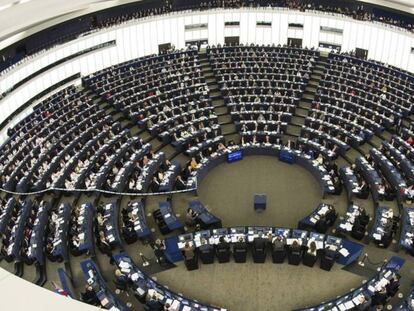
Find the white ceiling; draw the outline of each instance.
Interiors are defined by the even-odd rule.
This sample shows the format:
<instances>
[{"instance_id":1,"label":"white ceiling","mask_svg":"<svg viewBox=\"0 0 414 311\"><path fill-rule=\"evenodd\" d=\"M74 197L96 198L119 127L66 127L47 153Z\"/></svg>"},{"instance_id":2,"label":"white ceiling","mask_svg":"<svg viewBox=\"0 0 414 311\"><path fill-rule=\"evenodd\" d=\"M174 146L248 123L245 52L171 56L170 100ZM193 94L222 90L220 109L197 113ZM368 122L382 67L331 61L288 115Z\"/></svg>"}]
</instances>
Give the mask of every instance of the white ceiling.
<instances>
[{"instance_id":1,"label":"white ceiling","mask_svg":"<svg viewBox=\"0 0 414 311\"><path fill-rule=\"evenodd\" d=\"M0 0L0 49L1 49L31 34L53 25L59 22L99 10L122 4L139 1L141 0ZM414 0L360 0L363 2L378 4L387 6L414 14Z\"/></svg>"},{"instance_id":2,"label":"white ceiling","mask_svg":"<svg viewBox=\"0 0 414 311\"><path fill-rule=\"evenodd\" d=\"M389 0L390 2L394 2L398 4L405 5L412 8L414 7L414 1L412 0Z\"/></svg>"},{"instance_id":3,"label":"white ceiling","mask_svg":"<svg viewBox=\"0 0 414 311\"><path fill-rule=\"evenodd\" d=\"M365 2L380 5L389 7L395 9L408 12L412 14L414 14L414 0L358 0L361 2Z\"/></svg>"}]
</instances>

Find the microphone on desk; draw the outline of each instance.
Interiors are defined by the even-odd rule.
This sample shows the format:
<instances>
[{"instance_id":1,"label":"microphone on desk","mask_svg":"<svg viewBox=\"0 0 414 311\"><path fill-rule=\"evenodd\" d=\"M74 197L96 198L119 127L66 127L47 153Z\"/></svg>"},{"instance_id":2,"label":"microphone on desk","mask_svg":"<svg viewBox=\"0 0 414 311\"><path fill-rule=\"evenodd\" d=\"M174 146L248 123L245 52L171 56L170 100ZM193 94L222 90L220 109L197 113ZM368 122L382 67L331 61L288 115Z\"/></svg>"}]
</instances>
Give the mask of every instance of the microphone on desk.
<instances>
[{"instance_id":1,"label":"microphone on desk","mask_svg":"<svg viewBox=\"0 0 414 311\"><path fill-rule=\"evenodd\" d=\"M360 260L358 264L363 267L365 266L365 263L364 263L367 258L368 258L368 254L366 253L365 252L364 256L361 261Z\"/></svg>"},{"instance_id":2,"label":"microphone on desk","mask_svg":"<svg viewBox=\"0 0 414 311\"><path fill-rule=\"evenodd\" d=\"M142 254L144 253L139 253L141 259L143 263L142 265L145 267L145 266L149 266L149 262L148 258L147 258Z\"/></svg>"}]
</instances>

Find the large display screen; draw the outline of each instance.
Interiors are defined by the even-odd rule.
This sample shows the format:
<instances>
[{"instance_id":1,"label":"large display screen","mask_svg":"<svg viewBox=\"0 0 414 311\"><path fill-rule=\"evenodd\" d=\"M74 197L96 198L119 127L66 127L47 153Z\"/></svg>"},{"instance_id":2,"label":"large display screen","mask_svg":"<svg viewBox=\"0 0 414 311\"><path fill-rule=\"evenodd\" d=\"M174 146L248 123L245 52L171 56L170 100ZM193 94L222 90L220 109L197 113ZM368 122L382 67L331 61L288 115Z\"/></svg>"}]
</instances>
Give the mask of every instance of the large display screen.
<instances>
[{"instance_id":1,"label":"large display screen","mask_svg":"<svg viewBox=\"0 0 414 311\"><path fill-rule=\"evenodd\" d=\"M242 150L239 150L232 152L227 155L227 160L229 163L237 161L242 159L243 157L243 155Z\"/></svg>"}]
</instances>

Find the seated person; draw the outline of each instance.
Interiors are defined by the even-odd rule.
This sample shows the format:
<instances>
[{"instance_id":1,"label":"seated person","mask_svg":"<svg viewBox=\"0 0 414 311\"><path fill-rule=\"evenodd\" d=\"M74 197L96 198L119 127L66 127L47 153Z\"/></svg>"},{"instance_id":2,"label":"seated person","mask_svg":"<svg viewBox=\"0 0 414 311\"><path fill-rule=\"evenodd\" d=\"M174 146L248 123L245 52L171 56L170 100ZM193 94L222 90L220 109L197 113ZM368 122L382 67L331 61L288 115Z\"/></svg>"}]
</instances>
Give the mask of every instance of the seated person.
<instances>
[{"instance_id":1,"label":"seated person","mask_svg":"<svg viewBox=\"0 0 414 311\"><path fill-rule=\"evenodd\" d=\"M312 255L310 256L315 256L316 258L317 254L317 249L315 241L311 241L309 245L309 248L307 250L307 254Z\"/></svg>"},{"instance_id":2,"label":"seated person","mask_svg":"<svg viewBox=\"0 0 414 311\"><path fill-rule=\"evenodd\" d=\"M320 233L325 233L327 231L328 227L328 223L326 219L325 215L321 215L318 221L316 222L315 226L315 230Z\"/></svg>"},{"instance_id":3,"label":"seated person","mask_svg":"<svg viewBox=\"0 0 414 311\"><path fill-rule=\"evenodd\" d=\"M146 298L146 304L149 308L150 311L161 311L163 310L163 306L161 301L159 301L158 297L155 290L154 290L152 295L151 296L149 292Z\"/></svg>"},{"instance_id":4,"label":"seated person","mask_svg":"<svg viewBox=\"0 0 414 311\"><path fill-rule=\"evenodd\" d=\"M255 238L254 238L253 242L253 246L255 250L265 250L266 244L266 239L263 238L261 233L259 236Z\"/></svg>"},{"instance_id":5,"label":"seated person","mask_svg":"<svg viewBox=\"0 0 414 311\"><path fill-rule=\"evenodd\" d=\"M85 292L81 293L81 300L86 303L97 306L100 305L100 302L95 292L92 287L92 286L87 285L85 288Z\"/></svg>"},{"instance_id":6,"label":"seated person","mask_svg":"<svg viewBox=\"0 0 414 311\"><path fill-rule=\"evenodd\" d=\"M224 236L222 236L219 238L219 242L216 247L216 253L219 260L219 262L224 262L228 261L228 258L230 254L230 247L229 243L225 240Z\"/></svg>"},{"instance_id":7,"label":"seated person","mask_svg":"<svg viewBox=\"0 0 414 311\"><path fill-rule=\"evenodd\" d=\"M192 157L191 162L190 160L190 165L193 170L194 170L196 169L198 164L195 157Z\"/></svg>"},{"instance_id":8,"label":"seated person","mask_svg":"<svg viewBox=\"0 0 414 311\"><path fill-rule=\"evenodd\" d=\"M323 255L321 258L320 267L325 270L330 271L335 261L337 256L337 252L336 247L332 245L328 245L323 251Z\"/></svg>"},{"instance_id":9,"label":"seated person","mask_svg":"<svg viewBox=\"0 0 414 311\"><path fill-rule=\"evenodd\" d=\"M233 251L238 250L246 250L247 248L247 246L244 238L243 237L239 237L236 243L234 244Z\"/></svg>"},{"instance_id":10,"label":"seated person","mask_svg":"<svg viewBox=\"0 0 414 311\"><path fill-rule=\"evenodd\" d=\"M392 278L386 286L386 290L387 294L389 297L393 297L398 291L400 287L399 276L398 274L394 274L393 278Z\"/></svg>"},{"instance_id":11,"label":"seated person","mask_svg":"<svg viewBox=\"0 0 414 311\"><path fill-rule=\"evenodd\" d=\"M121 272L121 270L117 269L115 271L115 278L114 282L117 288L123 290L124 290L127 288L128 282L129 281L128 277Z\"/></svg>"},{"instance_id":12,"label":"seated person","mask_svg":"<svg viewBox=\"0 0 414 311\"><path fill-rule=\"evenodd\" d=\"M186 184L183 180L181 176L179 176L181 175L177 176L176 181L176 185L175 185L177 190L185 190L186 188Z\"/></svg>"},{"instance_id":13,"label":"seated person","mask_svg":"<svg viewBox=\"0 0 414 311\"><path fill-rule=\"evenodd\" d=\"M380 289L382 290L376 290L373 296L372 297L372 306L376 306L383 305L386 303L387 299L387 292L385 288Z\"/></svg>"},{"instance_id":14,"label":"seated person","mask_svg":"<svg viewBox=\"0 0 414 311\"><path fill-rule=\"evenodd\" d=\"M186 224L190 226L194 226L196 222L196 219L198 215L195 211L189 208L187 209L186 218Z\"/></svg>"},{"instance_id":15,"label":"seated person","mask_svg":"<svg viewBox=\"0 0 414 311\"><path fill-rule=\"evenodd\" d=\"M369 295L365 295L362 293L357 296L358 305L356 306L356 310L369 310L369 309L371 306L372 301L370 296Z\"/></svg>"},{"instance_id":16,"label":"seated person","mask_svg":"<svg viewBox=\"0 0 414 311\"><path fill-rule=\"evenodd\" d=\"M289 264L298 265L299 265L300 262L302 257L302 248L298 241L298 240L295 239L292 243L289 248L288 259Z\"/></svg>"},{"instance_id":17,"label":"seated person","mask_svg":"<svg viewBox=\"0 0 414 311\"><path fill-rule=\"evenodd\" d=\"M358 188L358 189L360 193L358 196L358 198L362 199L366 199L369 193L369 189L368 185L365 180L362 180L361 184Z\"/></svg>"},{"instance_id":18,"label":"seated person","mask_svg":"<svg viewBox=\"0 0 414 311\"><path fill-rule=\"evenodd\" d=\"M183 250L183 254L185 258L185 260L190 260L194 258L195 254L194 249L195 251L195 249L194 245L193 245L188 242L186 242Z\"/></svg>"},{"instance_id":19,"label":"seated person","mask_svg":"<svg viewBox=\"0 0 414 311\"><path fill-rule=\"evenodd\" d=\"M283 237L281 236L276 236L274 240L273 241L272 246L273 244L273 250L276 251L281 251L285 250L285 246L286 244Z\"/></svg>"},{"instance_id":20,"label":"seated person","mask_svg":"<svg viewBox=\"0 0 414 311\"><path fill-rule=\"evenodd\" d=\"M156 256L157 260L158 263L162 266L169 263L165 256L164 252L166 248L164 242L161 240L159 239L158 238L152 246L154 251L154 255Z\"/></svg>"},{"instance_id":21,"label":"seated person","mask_svg":"<svg viewBox=\"0 0 414 311\"><path fill-rule=\"evenodd\" d=\"M202 237L200 242L201 244L198 249L199 250L199 254L201 261L205 264L213 263L214 261L214 249L212 245L208 244L206 239Z\"/></svg>"}]
</instances>

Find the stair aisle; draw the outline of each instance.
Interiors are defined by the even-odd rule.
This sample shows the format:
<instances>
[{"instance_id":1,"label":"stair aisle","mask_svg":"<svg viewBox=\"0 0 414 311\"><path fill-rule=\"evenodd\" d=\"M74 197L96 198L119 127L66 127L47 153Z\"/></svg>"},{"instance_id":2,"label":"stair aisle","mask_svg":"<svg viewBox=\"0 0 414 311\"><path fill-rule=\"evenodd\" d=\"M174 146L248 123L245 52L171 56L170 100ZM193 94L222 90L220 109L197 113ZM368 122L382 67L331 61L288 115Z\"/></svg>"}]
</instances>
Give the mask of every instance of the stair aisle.
<instances>
[{"instance_id":1,"label":"stair aisle","mask_svg":"<svg viewBox=\"0 0 414 311\"><path fill-rule=\"evenodd\" d=\"M311 109L312 101L314 100L316 92L325 69L327 64L327 57L321 55L317 61L314 68L307 85L304 91L304 93L298 105L295 110L295 113L289 125L288 125L286 133L283 138L284 142L288 140L296 141L296 140L300 135L301 127L305 124L305 119L308 115L308 111Z\"/></svg>"},{"instance_id":2,"label":"stair aisle","mask_svg":"<svg viewBox=\"0 0 414 311\"><path fill-rule=\"evenodd\" d=\"M220 91L219 86L213 72L213 70L209 61L205 49L199 52L199 57L202 68L202 73L205 78L209 88L209 95L212 101L215 113L218 117L218 124L220 125L222 133L226 140L226 142L232 140L239 144L241 138L237 131L233 121L226 105Z\"/></svg>"}]
</instances>

